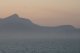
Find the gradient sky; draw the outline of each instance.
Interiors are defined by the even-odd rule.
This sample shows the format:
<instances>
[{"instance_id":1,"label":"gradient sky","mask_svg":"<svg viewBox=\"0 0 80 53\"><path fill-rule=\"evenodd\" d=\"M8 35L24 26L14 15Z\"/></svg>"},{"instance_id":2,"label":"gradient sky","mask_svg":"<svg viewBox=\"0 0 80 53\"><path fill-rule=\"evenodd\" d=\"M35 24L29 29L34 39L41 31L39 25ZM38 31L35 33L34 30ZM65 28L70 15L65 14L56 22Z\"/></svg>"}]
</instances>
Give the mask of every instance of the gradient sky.
<instances>
[{"instance_id":1,"label":"gradient sky","mask_svg":"<svg viewBox=\"0 0 80 53\"><path fill-rule=\"evenodd\" d=\"M66 25L72 25L76 27L79 27L80 29L80 0L0 0L0 18L4 18L13 14L16 13L20 16L24 18L24 17L27 18L31 19L33 22L39 24L47 26L51 26Z\"/></svg>"}]
</instances>

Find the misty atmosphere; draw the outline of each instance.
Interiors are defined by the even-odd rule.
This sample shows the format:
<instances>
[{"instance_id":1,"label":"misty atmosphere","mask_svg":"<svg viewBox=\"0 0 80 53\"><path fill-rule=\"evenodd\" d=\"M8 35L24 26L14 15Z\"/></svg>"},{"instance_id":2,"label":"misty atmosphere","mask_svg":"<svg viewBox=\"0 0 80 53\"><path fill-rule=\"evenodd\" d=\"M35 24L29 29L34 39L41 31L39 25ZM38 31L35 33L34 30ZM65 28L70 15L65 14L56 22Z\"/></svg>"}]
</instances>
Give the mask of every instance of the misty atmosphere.
<instances>
[{"instance_id":1,"label":"misty atmosphere","mask_svg":"<svg viewBox=\"0 0 80 53\"><path fill-rule=\"evenodd\" d=\"M0 0L0 53L80 53L80 0Z\"/></svg>"},{"instance_id":2,"label":"misty atmosphere","mask_svg":"<svg viewBox=\"0 0 80 53\"><path fill-rule=\"evenodd\" d=\"M80 29L75 27L71 25L63 25L55 27L43 26L38 25L32 22L31 20L19 17L17 14L14 14L4 19L0 19L0 53L80 53Z\"/></svg>"}]
</instances>

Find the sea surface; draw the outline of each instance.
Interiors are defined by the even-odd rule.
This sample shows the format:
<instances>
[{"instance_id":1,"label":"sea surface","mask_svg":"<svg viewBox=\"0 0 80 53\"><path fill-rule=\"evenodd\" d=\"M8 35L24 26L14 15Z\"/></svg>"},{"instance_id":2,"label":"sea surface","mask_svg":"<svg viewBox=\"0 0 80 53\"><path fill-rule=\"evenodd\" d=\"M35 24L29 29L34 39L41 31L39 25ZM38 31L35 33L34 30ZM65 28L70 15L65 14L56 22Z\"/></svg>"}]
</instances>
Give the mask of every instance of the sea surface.
<instances>
[{"instance_id":1,"label":"sea surface","mask_svg":"<svg viewBox=\"0 0 80 53\"><path fill-rule=\"evenodd\" d=\"M4 40L0 40L0 53L80 53L80 39L6 39Z\"/></svg>"}]
</instances>

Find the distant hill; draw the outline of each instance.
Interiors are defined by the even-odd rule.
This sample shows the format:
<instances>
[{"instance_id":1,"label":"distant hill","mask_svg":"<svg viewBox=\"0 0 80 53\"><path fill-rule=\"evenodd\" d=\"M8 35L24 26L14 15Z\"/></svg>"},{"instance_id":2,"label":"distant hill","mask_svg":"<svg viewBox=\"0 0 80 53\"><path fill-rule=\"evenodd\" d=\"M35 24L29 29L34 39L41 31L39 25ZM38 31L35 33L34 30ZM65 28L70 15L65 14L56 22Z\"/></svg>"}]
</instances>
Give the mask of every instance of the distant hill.
<instances>
[{"instance_id":1,"label":"distant hill","mask_svg":"<svg viewBox=\"0 0 80 53\"><path fill-rule=\"evenodd\" d=\"M25 29L26 30L31 29L36 26L36 25L32 23L29 19L25 19L21 18L16 14L13 15L8 17L4 19L0 20L0 29L5 30L5 29L10 30L10 29L12 30L16 29L14 30Z\"/></svg>"},{"instance_id":2,"label":"distant hill","mask_svg":"<svg viewBox=\"0 0 80 53\"><path fill-rule=\"evenodd\" d=\"M31 33L35 34L39 34L37 33L47 35L48 37L53 35L54 38L54 35L58 35L58 37L61 37L59 35L69 35L67 36L71 35L75 35L75 37L80 35L80 29L78 29L74 27L71 25L64 25L56 27L50 27L44 26L40 26L34 23L32 23L32 21L28 19L25 19L20 17L16 14L14 14L4 19L0 19L0 34L4 33L8 34L6 33L10 33L17 32L15 33L21 32L19 33L25 32L26 34L30 33L33 34Z\"/></svg>"}]
</instances>

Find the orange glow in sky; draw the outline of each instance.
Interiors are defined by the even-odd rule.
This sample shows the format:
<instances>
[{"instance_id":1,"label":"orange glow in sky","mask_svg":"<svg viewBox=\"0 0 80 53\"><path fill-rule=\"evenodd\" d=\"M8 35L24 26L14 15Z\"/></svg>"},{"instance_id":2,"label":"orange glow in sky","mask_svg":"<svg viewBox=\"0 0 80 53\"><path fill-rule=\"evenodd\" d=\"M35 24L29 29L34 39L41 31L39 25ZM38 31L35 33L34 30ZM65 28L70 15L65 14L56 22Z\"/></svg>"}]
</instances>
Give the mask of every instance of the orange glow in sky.
<instances>
[{"instance_id":1,"label":"orange glow in sky","mask_svg":"<svg viewBox=\"0 0 80 53\"><path fill-rule=\"evenodd\" d=\"M78 27L80 27L80 0L0 0L0 18L4 18L13 14L16 13L20 16L24 18L24 17L27 18L31 19L33 22L41 25L51 26L64 25L72 25Z\"/></svg>"}]
</instances>

